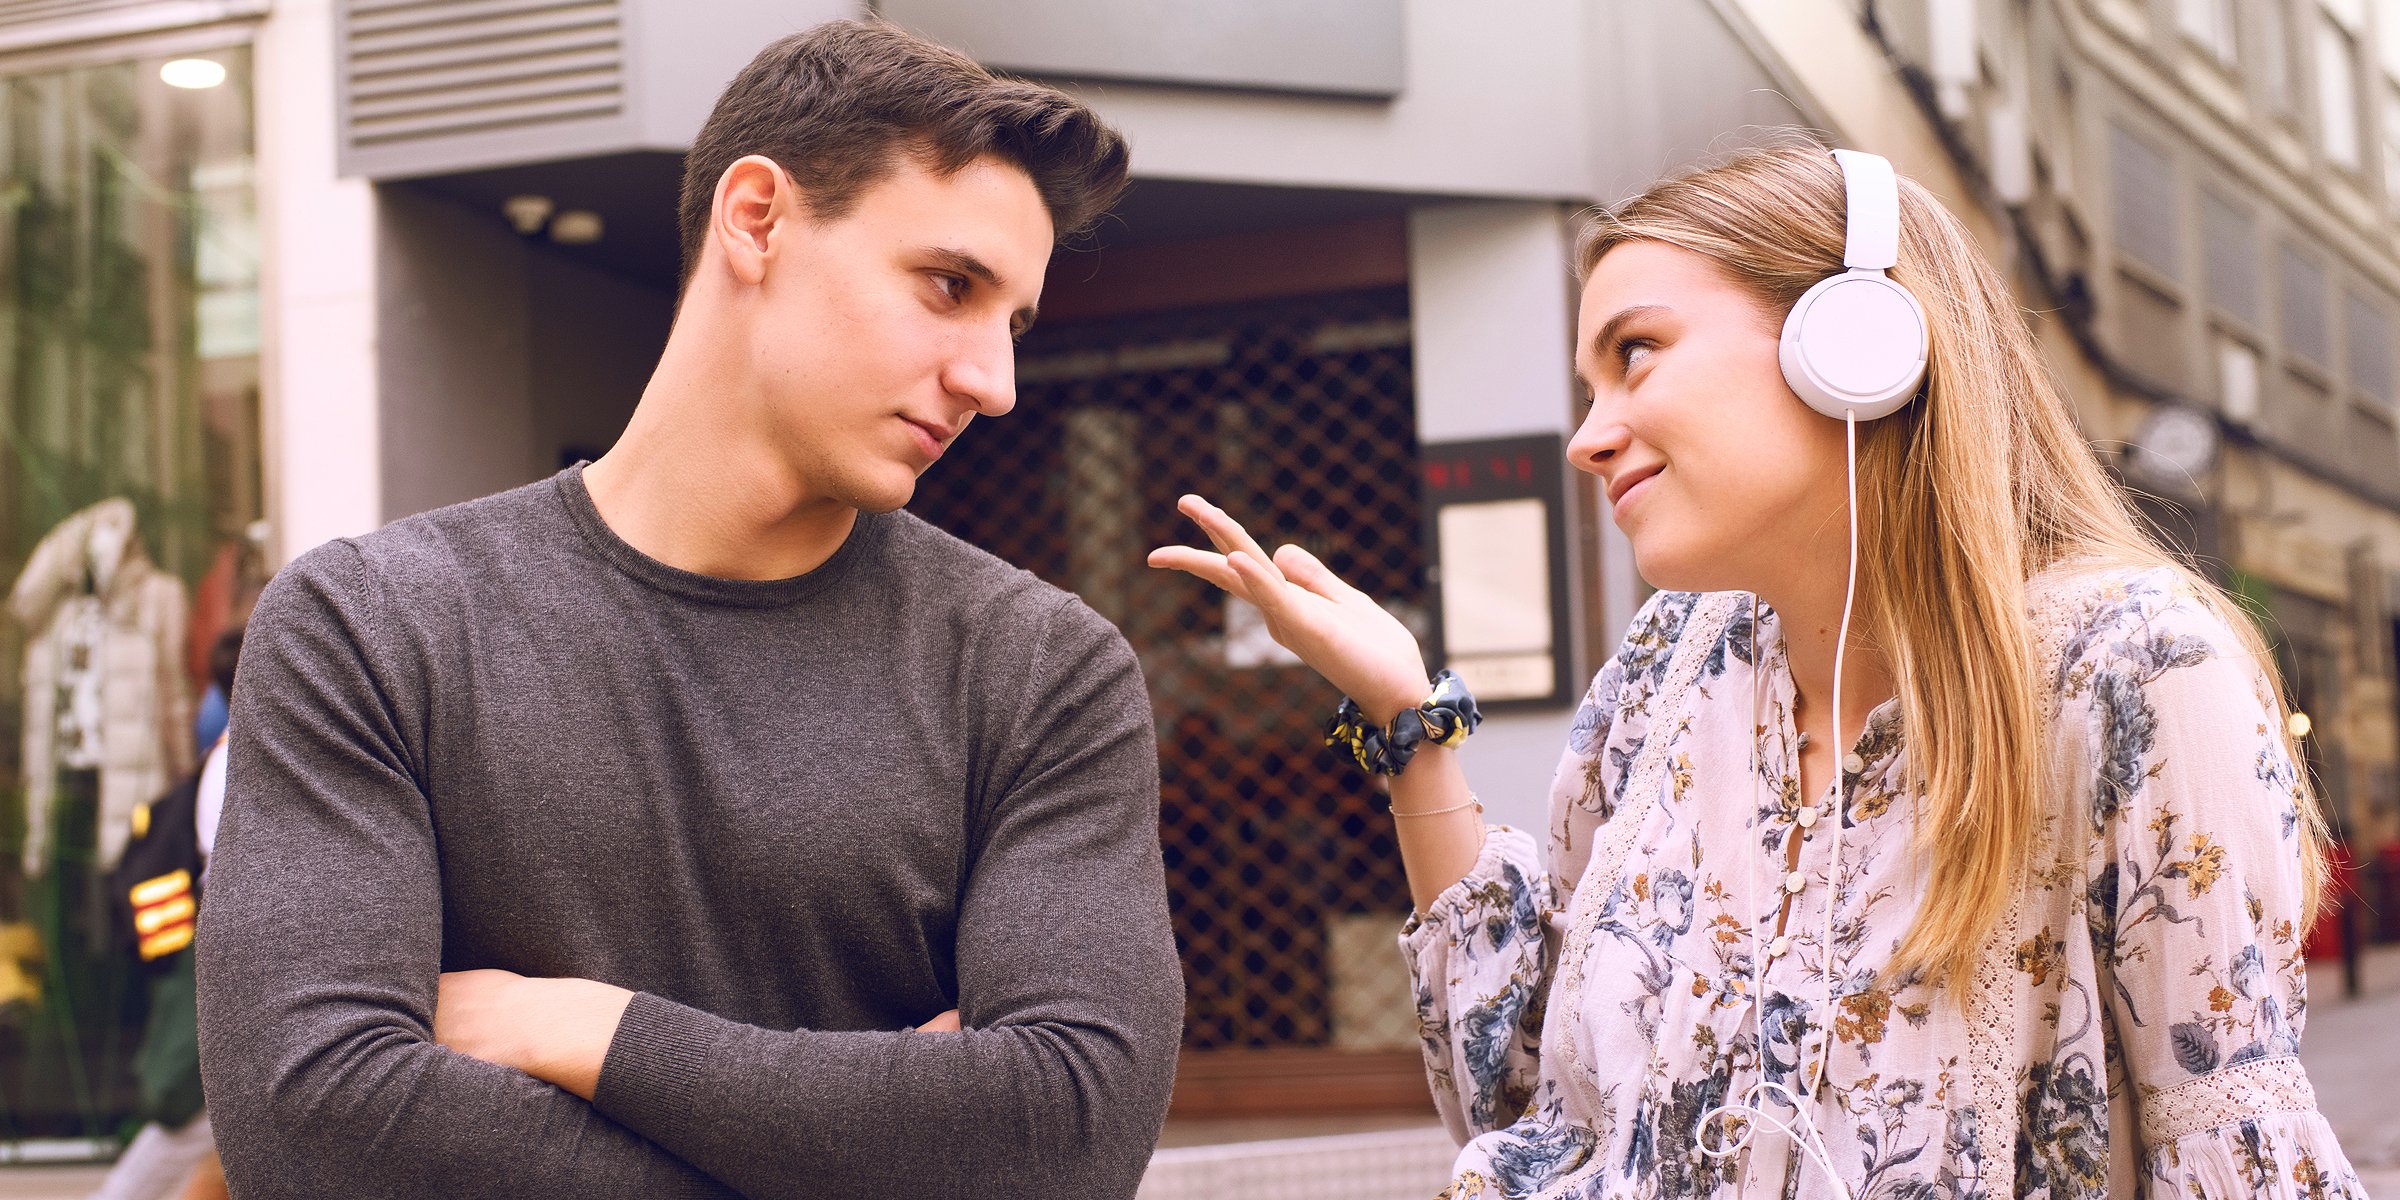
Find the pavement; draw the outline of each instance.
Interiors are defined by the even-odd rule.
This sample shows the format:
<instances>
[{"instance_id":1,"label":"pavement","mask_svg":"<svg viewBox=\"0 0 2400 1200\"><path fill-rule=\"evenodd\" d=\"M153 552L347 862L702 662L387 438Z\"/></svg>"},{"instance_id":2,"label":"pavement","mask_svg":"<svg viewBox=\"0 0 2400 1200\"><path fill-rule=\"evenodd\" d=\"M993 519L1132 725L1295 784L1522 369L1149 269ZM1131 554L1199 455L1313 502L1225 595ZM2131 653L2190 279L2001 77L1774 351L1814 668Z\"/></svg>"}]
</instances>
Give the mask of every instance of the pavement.
<instances>
[{"instance_id":1,"label":"pavement","mask_svg":"<svg viewBox=\"0 0 2400 1200\"><path fill-rule=\"evenodd\" d=\"M2400 1200L2400 946L2380 946L2369 952L2363 964L2361 997L2344 998L2339 964L2319 964L2311 968L2308 1007L2302 1040L2302 1058L2317 1095L2318 1104L2374 1200Z\"/></svg>"}]
</instances>

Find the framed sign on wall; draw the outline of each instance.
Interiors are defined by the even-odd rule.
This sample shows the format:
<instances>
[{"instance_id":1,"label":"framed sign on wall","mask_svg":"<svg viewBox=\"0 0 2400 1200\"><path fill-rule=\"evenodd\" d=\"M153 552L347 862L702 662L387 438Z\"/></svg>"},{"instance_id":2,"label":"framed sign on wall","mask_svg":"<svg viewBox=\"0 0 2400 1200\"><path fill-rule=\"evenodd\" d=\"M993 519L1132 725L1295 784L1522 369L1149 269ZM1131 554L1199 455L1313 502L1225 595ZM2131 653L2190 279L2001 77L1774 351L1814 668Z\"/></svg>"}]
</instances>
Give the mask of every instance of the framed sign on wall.
<instances>
[{"instance_id":1,"label":"framed sign on wall","mask_svg":"<svg viewBox=\"0 0 2400 1200\"><path fill-rule=\"evenodd\" d=\"M1428 546L1434 551L1429 580L1436 610L1434 659L1460 673L1484 708L1545 707L1567 703L1573 696L1569 657L1569 581L1564 513L1563 444L1559 434L1424 445L1421 450Z\"/></svg>"}]
</instances>

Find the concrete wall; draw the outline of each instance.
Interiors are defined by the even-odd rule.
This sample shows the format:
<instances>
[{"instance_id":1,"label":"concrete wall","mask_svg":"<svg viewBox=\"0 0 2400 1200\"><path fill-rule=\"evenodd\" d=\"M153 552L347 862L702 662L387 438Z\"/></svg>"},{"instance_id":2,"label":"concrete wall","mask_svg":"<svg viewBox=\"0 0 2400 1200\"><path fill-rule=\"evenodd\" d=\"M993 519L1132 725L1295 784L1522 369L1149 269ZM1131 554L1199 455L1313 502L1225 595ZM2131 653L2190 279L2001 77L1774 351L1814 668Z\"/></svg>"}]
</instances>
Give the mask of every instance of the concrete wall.
<instances>
[{"instance_id":1,"label":"concrete wall","mask_svg":"<svg viewBox=\"0 0 2400 1200\"><path fill-rule=\"evenodd\" d=\"M1547 433L1568 434L1574 419L1570 359L1574 317L1567 205L1525 201L1481 201L1423 206L1412 211L1408 222L1410 310L1419 437L1429 443ZM1537 831L1545 826L1549 784L1566 740L1572 705L1548 710L1492 714L1462 756L1462 763L1491 820ZM1557 632L1572 655L1578 622ZM1596 602L1570 589L1571 604ZM1569 514L1569 521L1590 521L1596 513ZM1570 529L1570 555L1583 542ZM1569 580L1582 577L1570 564Z\"/></svg>"},{"instance_id":2,"label":"concrete wall","mask_svg":"<svg viewBox=\"0 0 2400 1200\"><path fill-rule=\"evenodd\" d=\"M529 334L534 435L544 471L557 468L561 451L605 452L628 421L664 347L673 313L673 295L555 255L536 252L530 256L528 289L533 301Z\"/></svg>"},{"instance_id":3,"label":"concrete wall","mask_svg":"<svg viewBox=\"0 0 2400 1200\"><path fill-rule=\"evenodd\" d=\"M379 382L382 393L379 454L383 515L386 520L514 486L537 476L542 459L534 439L530 389L529 312L524 244L498 220L403 188L381 188Z\"/></svg>"},{"instance_id":4,"label":"concrete wall","mask_svg":"<svg viewBox=\"0 0 2400 1200\"><path fill-rule=\"evenodd\" d=\"M1531 198L1612 199L1699 155L1737 143L1760 126L1801 122L1806 107L1785 96L1786 82L1760 66L1740 31L1710 0L1528 0L1499 9L1434 0L1406 0L1405 87L1393 102L1205 90L1118 82L1067 85L1127 133L1139 173L1154 177Z\"/></svg>"},{"instance_id":5,"label":"concrete wall","mask_svg":"<svg viewBox=\"0 0 2400 1200\"><path fill-rule=\"evenodd\" d=\"M278 563L330 538L366 532L381 522L376 364L377 295L374 194L364 181L340 178L335 171L331 0L279 0L256 42L258 171L262 238L262 418L271 555Z\"/></svg>"},{"instance_id":6,"label":"concrete wall","mask_svg":"<svg viewBox=\"0 0 2400 1200\"><path fill-rule=\"evenodd\" d=\"M404 186L381 188L379 356L381 516L387 520L521 485L555 472L565 449L605 450L629 417L664 345L673 298L544 250L518 237L496 218Z\"/></svg>"}]
</instances>

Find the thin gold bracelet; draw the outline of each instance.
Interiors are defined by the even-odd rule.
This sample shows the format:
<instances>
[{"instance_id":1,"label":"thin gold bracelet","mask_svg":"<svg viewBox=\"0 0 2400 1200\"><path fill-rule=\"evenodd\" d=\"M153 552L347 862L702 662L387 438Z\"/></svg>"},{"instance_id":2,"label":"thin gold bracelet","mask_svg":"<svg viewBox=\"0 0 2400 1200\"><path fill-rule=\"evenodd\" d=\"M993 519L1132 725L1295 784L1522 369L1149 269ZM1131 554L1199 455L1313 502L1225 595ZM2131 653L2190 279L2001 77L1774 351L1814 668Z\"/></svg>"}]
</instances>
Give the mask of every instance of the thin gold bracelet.
<instances>
[{"instance_id":1,"label":"thin gold bracelet","mask_svg":"<svg viewBox=\"0 0 2400 1200\"><path fill-rule=\"evenodd\" d=\"M1459 804L1439 809L1405 812L1395 809L1391 809L1391 815L1396 818L1413 817L1423 817L1455 812L1471 807L1480 815L1485 811L1479 800L1471 791L1468 800Z\"/></svg>"}]
</instances>

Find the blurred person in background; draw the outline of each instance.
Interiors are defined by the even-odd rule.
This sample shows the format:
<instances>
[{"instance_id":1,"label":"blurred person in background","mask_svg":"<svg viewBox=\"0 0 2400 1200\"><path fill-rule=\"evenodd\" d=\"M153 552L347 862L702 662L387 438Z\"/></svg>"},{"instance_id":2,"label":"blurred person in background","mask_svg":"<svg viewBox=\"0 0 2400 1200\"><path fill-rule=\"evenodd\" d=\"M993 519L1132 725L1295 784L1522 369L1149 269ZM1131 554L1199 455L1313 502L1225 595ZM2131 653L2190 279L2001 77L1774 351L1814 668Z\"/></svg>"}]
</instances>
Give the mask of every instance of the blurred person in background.
<instances>
[{"instance_id":1,"label":"blurred person in background","mask_svg":"<svg viewBox=\"0 0 2400 1200\"><path fill-rule=\"evenodd\" d=\"M131 842L113 878L130 931L125 948L146 964L151 973L148 1017L135 1063L146 1122L92 1195L93 1200L207 1200L227 1194L201 1089L192 942L226 790L227 745L221 729L194 776L135 815ZM210 690L232 696L243 633L238 626L220 633L209 648Z\"/></svg>"},{"instance_id":2,"label":"blurred person in background","mask_svg":"<svg viewBox=\"0 0 2400 1200\"><path fill-rule=\"evenodd\" d=\"M681 212L686 277L669 343L625 434L600 460L519 490L419 516L308 552L273 580L251 618L217 884L201 944L201 1052L227 1177L243 1197L1132 1196L1163 1121L1181 1026L1181 979L1163 894L1154 726L1138 665L1119 631L1076 599L901 512L922 472L975 420L1013 407L1013 341L1032 320L1053 245L1105 212L1127 178L1122 139L1063 92L992 76L968 58L878 21L835 21L770 46L728 86L688 154Z\"/></svg>"}]
</instances>

